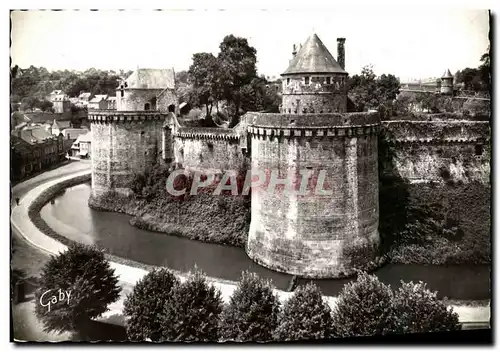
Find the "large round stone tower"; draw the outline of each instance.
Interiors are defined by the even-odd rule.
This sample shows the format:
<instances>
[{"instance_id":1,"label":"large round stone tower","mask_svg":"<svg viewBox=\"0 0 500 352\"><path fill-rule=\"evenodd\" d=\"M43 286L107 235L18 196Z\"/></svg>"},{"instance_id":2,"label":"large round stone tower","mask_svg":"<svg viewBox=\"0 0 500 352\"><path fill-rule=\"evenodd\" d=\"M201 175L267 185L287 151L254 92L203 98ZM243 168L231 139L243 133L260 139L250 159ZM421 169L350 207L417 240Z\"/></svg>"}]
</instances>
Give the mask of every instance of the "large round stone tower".
<instances>
[{"instance_id":1,"label":"large round stone tower","mask_svg":"<svg viewBox=\"0 0 500 352\"><path fill-rule=\"evenodd\" d=\"M89 110L88 117L91 123L92 139L92 196L97 197L109 191L113 191L127 195L130 191L130 184L135 174L143 173L157 161L161 160L165 118L168 111L175 111L176 101L174 90L174 70L139 69L118 86L116 93L117 105L117 110Z\"/></svg>"},{"instance_id":2,"label":"large round stone tower","mask_svg":"<svg viewBox=\"0 0 500 352\"><path fill-rule=\"evenodd\" d=\"M379 214L378 195L378 133L380 122L377 113L345 113L347 94L345 83L347 74L335 60L317 36L309 38L296 55L283 75L284 94L281 114L249 113L246 118L251 151L252 174L258 178L263 174L267 175L267 184L251 191L251 223L246 250L248 255L258 263L274 270L304 277L319 278L333 278L352 274L355 267L362 267L376 257L379 242L378 223ZM273 176L277 187L271 187ZM342 51L344 43L341 39Z\"/></svg>"}]
</instances>

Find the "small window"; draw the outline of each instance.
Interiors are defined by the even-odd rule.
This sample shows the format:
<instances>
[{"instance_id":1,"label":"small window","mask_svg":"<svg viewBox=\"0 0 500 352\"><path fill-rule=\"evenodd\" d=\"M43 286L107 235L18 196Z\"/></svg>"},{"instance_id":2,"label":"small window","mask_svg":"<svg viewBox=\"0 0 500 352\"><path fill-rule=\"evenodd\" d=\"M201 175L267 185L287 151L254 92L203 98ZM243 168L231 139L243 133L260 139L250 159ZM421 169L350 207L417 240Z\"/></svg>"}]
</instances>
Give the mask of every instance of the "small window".
<instances>
[{"instance_id":1,"label":"small window","mask_svg":"<svg viewBox=\"0 0 500 352\"><path fill-rule=\"evenodd\" d=\"M144 110L148 111L149 109L150 111L150 103L146 103L144 106Z\"/></svg>"},{"instance_id":2,"label":"small window","mask_svg":"<svg viewBox=\"0 0 500 352\"><path fill-rule=\"evenodd\" d=\"M287 78L287 85L291 84L290 83L290 78Z\"/></svg>"},{"instance_id":3,"label":"small window","mask_svg":"<svg viewBox=\"0 0 500 352\"><path fill-rule=\"evenodd\" d=\"M309 85L310 83L310 78L311 77L308 76L304 77L304 81L305 85Z\"/></svg>"},{"instance_id":4,"label":"small window","mask_svg":"<svg viewBox=\"0 0 500 352\"><path fill-rule=\"evenodd\" d=\"M124 91L125 90L121 89L121 96L123 99L124 95Z\"/></svg>"},{"instance_id":5,"label":"small window","mask_svg":"<svg viewBox=\"0 0 500 352\"><path fill-rule=\"evenodd\" d=\"M481 145L476 145L475 148L475 155L477 156L481 156L483 153L483 146Z\"/></svg>"},{"instance_id":6,"label":"small window","mask_svg":"<svg viewBox=\"0 0 500 352\"><path fill-rule=\"evenodd\" d=\"M326 84L329 85L331 84L331 77L326 77Z\"/></svg>"}]
</instances>

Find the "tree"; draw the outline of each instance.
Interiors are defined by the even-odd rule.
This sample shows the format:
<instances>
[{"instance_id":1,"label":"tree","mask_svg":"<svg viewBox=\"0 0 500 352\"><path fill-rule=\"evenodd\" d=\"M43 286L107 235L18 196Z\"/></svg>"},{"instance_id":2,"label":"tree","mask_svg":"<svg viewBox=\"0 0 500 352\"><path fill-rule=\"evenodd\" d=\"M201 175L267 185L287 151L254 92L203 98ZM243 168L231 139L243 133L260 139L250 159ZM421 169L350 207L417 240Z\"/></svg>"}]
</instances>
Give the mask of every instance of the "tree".
<instances>
[{"instance_id":1,"label":"tree","mask_svg":"<svg viewBox=\"0 0 500 352\"><path fill-rule=\"evenodd\" d=\"M332 338L332 324L333 324L330 307L324 300L318 287L311 283L304 286L299 286L293 294L285 303L283 308L278 317L278 326L274 334L276 340L282 341L305 340Z\"/></svg>"},{"instance_id":2,"label":"tree","mask_svg":"<svg viewBox=\"0 0 500 352\"><path fill-rule=\"evenodd\" d=\"M23 99L21 103L21 109L26 111L27 110L33 111L36 108L40 107L40 102L37 98L33 97L27 97Z\"/></svg>"},{"instance_id":3,"label":"tree","mask_svg":"<svg viewBox=\"0 0 500 352\"><path fill-rule=\"evenodd\" d=\"M234 108L232 119L230 126L236 125L239 121L239 114L241 103L241 90L243 86L251 83L252 79L256 77L256 49L250 46L246 38L236 37L233 35L227 35L220 45L220 52L218 55L218 59L220 67L221 79L220 79L223 97L227 100L228 103L232 103Z\"/></svg>"},{"instance_id":4,"label":"tree","mask_svg":"<svg viewBox=\"0 0 500 352\"><path fill-rule=\"evenodd\" d=\"M53 103L49 101L44 99L45 100L41 101L39 105L41 110L45 112L46 111L50 111L52 109L53 105Z\"/></svg>"},{"instance_id":5,"label":"tree","mask_svg":"<svg viewBox=\"0 0 500 352\"><path fill-rule=\"evenodd\" d=\"M132 293L128 295L124 303L124 309L123 313L127 316L126 326L128 338L133 341L143 341L147 339L154 341L160 341L162 328L161 323L160 314L165 304L170 301L172 288L179 284L179 281L172 272L166 269L152 270L140 280L135 286Z\"/></svg>"},{"instance_id":6,"label":"tree","mask_svg":"<svg viewBox=\"0 0 500 352\"><path fill-rule=\"evenodd\" d=\"M415 284L411 282L409 283L402 282L402 285L396 293L394 301L394 307L397 315L395 331L399 333L419 333L449 331L455 331L461 329L458 318L458 314L454 313L452 310L448 310L447 306L437 298L437 292L432 292L426 288L426 284L422 282Z\"/></svg>"},{"instance_id":7,"label":"tree","mask_svg":"<svg viewBox=\"0 0 500 352\"><path fill-rule=\"evenodd\" d=\"M334 335L341 337L366 336L384 334L394 331L394 323L397 318L392 303L394 299L393 293L390 287L380 282L377 277L368 274L364 272L358 272L357 281L346 284L343 289L338 298L337 304L333 311L333 319Z\"/></svg>"},{"instance_id":8,"label":"tree","mask_svg":"<svg viewBox=\"0 0 500 352\"><path fill-rule=\"evenodd\" d=\"M179 71L175 76L176 84L188 84L189 74L187 71L183 70L184 71Z\"/></svg>"},{"instance_id":9,"label":"tree","mask_svg":"<svg viewBox=\"0 0 500 352\"><path fill-rule=\"evenodd\" d=\"M269 282L262 279L254 273L243 272L242 277L237 286L230 299L229 305L225 306L220 319L220 334L223 339L231 340L240 342L249 341L268 341L272 340L272 335L277 325L277 317L279 310L279 299L274 295L272 287Z\"/></svg>"},{"instance_id":10,"label":"tree","mask_svg":"<svg viewBox=\"0 0 500 352\"><path fill-rule=\"evenodd\" d=\"M219 70L217 58L210 53L198 53L193 55L193 63L190 67L188 72L190 81L192 82L192 88L199 101L199 105L206 105L206 118L210 119L212 107L218 96Z\"/></svg>"},{"instance_id":11,"label":"tree","mask_svg":"<svg viewBox=\"0 0 500 352\"><path fill-rule=\"evenodd\" d=\"M107 311L109 304L118 300L121 289L118 285L118 279L102 251L93 246L89 246L81 244L74 244L66 251L52 257L43 268L40 280L40 285L36 293L36 302L40 302L36 307L36 316L43 322L45 330L58 332L69 331L79 331L84 334L91 319L95 319Z\"/></svg>"},{"instance_id":12,"label":"tree","mask_svg":"<svg viewBox=\"0 0 500 352\"><path fill-rule=\"evenodd\" d=\"M375 74L371 65L369 65L362 68L361 75L354 75L349 81L349 96L354 103L357 111L366 111L370 109L376 109L381 113L382 117L388 117L391 115L393 107L393 103L399 93L400 83L398 79L393 74L383 74L378 77Z\"/></svg>"},{"instance_id":13,"label":"tree","mask_svg":"<svg viewBox=\"0 0 500 352\"><path fill-rule=\"evenodd\" d=\"M209 285L201 272L196 270L193 275L191 272L186 281L174 287L171 293L171 298L164 306L161 317L162 321L162 339L169 341L181 341L185 342L196 341L218 341L218 324L223 304L220 292L213 285Z\"/></svg>"}]
</instances>

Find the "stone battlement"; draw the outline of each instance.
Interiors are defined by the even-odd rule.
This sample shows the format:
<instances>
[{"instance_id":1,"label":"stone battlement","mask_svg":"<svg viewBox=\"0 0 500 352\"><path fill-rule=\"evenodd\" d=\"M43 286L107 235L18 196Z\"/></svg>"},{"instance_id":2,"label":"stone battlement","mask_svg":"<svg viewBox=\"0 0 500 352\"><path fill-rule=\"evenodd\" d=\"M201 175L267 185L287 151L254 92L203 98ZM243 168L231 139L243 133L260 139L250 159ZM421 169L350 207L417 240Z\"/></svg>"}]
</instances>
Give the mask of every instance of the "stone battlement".
<instances>
[{"instance_id":1,"label":"stone battlement","mask_svg":"<svg viewBox=\"0 0 500 352\"><path fill-rule=\"evenodd\" d=\"M354 127L372 125L376 125L380 123L380 119L378 113L374 112L352 113L337 113L303 114L291 114L265 113L249 112L244 117L246 124L250 126L265 128L305 129L314 128L320 128L327 129L335 127Z\"/></svg>"},{"instance_id":2,"label":"stone battlement","mask_svg":"<svg viewBox=\"0 0 500 352\"><path fill-rule=\"evenodd\" d=\"M342 137L346 136L349 137L353 136L374 135L378 133L380 126L379 124L373 124L369 125L347 126L339 126L331 128L320 127L316 127L305 129L304 127L290 128L275 128L253 127L248 127L248 133L255 137L273 137L282 137L286 138L301 137Z\"/></svg>"},{"instance_id":3,"label":"stone battlement","mask_svg":"<svg viewBox=\"0 0 500 352\"><path fill-rule=\"evenodd\" d=\"M173 136L186 139L202 139L225 140L239 140L240 136L232 129L211 128L205 127L181 127Z\"/></svg>"},{"instance_id":4,"label":"stone battlement","mask_svg":"<svg viewBox=\"0 0 500 352\"><path fill-rule=\"evenodd\" d=\"M382 131L387 142L392 143L464 143L484 142L490 140L490 125L488 121L467 121L454 120L450 121L384 121L382 124Z\"/></svg>"},{"instance_id":5,"label":"stone battlement","mask_svg":"<svg viewBox=\"0 0 500 352\"><path fill-rule=\"evenodd\" d=\"M145 121L156 121L165 119L166 113L162 113L158 111L117 111L95 110L97 111L90 110L88 116L88 120L92 122L101 123L122 122Z\"/></svg>"}]
</instances>

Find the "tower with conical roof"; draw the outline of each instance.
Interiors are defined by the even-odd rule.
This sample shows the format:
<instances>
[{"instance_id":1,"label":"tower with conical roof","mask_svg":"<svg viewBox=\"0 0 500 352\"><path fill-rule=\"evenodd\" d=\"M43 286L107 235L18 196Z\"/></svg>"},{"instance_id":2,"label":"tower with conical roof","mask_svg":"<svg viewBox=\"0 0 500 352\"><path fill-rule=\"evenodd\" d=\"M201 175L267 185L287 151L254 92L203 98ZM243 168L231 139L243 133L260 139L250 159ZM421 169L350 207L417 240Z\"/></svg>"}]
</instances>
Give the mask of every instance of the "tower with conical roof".
<instances>
[{"instance_id":1,"label":"tower with conical roof","mask_svg":"<svg viewBox=\"0 0 500 352\"><path fill-rule=\"evenodd\" d=\"M317 35L313 34L306 41L299 50L293 57L286 71L282 74L283 82L282 112L288 114L332 113L337 112L346 112L347 98L347 87L346 82L348 74L335 59Z\"/></svg>"},{"instance_id":2,"label":"tower with conical roof","mask_svg":"<svg viewBox=\"0 0 500 352\"><path fill-rule=\"evenodd\" d=\"M453 93L453 76L450 72L448 68L441 78L441 86L440 90L441 94L445 94L449 95Z\"/></svg>"}]
</instances>

